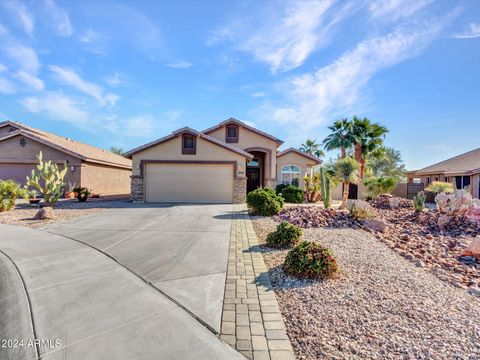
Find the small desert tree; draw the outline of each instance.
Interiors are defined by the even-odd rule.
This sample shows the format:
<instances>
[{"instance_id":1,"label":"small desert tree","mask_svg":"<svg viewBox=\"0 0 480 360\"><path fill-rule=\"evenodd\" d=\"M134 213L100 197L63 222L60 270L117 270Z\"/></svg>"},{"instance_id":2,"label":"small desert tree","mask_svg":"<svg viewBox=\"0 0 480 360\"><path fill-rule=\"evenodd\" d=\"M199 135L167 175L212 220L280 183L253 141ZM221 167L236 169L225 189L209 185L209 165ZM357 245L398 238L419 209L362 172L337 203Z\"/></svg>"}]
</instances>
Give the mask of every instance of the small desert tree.
<instances>
[{"instance_id":1,"label":"small desert tree","mask_svg":"<svg viewBox=\"0 0 480 360\"><path fill-rule=\"evenodd\" d=\"M338 160L335 164L335 175L343 185L343 190L342 201L339 209L345 209L347 203L349 191L349 187L350 183L358 183L358 171L360 166L358 162L352 158L347 157Z\"/></svg>"},{"instance_id":2,"label":"small desert tree","mask_svg":"<svg viewBox=\"0 0 480 360\"><path fill-rule=\"evenodd\" d=\"M53 206L63 194L65 185L63 181L68 169L65 161L64 168L60 172L58 165L49 161L44 162L42 151L37 156L39 163L37 166L37 172L32 169L31 177L27 176L26 187L34 187L39 193L43 195L45 203L50 206Z\"/></svg>"},{"instance_id":3,"label":"small desert tree","mask_svg":"<svg viewBox=\"0 0 480 360\"><path fill-rule=\"evenodd\" d=\"M425 189L436 194L443 193L450 193L454 192L454 188L452 183L438 181L434 181Z\"/></svg>"}]
</instances>

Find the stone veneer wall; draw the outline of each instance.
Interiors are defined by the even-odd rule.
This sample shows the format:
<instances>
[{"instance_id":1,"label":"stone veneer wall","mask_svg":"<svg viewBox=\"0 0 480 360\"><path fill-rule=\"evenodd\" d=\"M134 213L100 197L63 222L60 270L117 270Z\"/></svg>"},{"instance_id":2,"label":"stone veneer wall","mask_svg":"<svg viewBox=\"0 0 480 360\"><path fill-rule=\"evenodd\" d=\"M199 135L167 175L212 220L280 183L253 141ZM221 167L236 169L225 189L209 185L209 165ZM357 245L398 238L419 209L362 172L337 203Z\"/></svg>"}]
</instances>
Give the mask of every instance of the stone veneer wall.
<instances>
[{"instance_id":1,"label":"stone veneer wall","mask_svg":"<svg viewBox=\"0 0 480 360\"><path fill-rule=\"evenodd\" d=\"M134 202L143 202L144 200L144 181L143 177L136 175L138 176L131 176L131 200Z\"/></svg>"},{"instance_id":2,"label":"stone veneer wall","mask_svg":"<svg viewBox=\"0 0 480 360\"><path fill-rule=\"evenodd\" d=\"M247 178L245 177L235 177L234 181L233 198L233 203L236 204L242 204L246 202L246 192Z\"/></svg>"}]
</instances>

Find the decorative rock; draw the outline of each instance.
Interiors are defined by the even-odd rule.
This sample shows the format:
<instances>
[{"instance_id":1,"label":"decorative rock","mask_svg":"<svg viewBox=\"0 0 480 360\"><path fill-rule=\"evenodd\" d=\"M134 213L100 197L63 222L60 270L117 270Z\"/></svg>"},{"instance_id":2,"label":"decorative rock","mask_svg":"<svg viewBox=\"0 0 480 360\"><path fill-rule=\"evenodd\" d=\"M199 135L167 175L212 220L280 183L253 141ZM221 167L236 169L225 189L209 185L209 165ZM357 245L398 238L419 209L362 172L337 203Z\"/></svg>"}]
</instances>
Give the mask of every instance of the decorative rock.
<instances>
[{"instance_id":1,"label":"decorative rock","mask_svg":"<svg viewBox=\"0 0 480 360\"><path fill-rule=\"evenodd\" d=\"M480 297L480 288L477 286L470 286L468 290L471 295L472 293L472 295Z\"/></svg>"},{"instance_id":2,"label":"decorative rock","mask_svg":"<svg viewBox=\"0 0 480 360\"><path fill-rule=\"evenodd\" d=\"M363 223L366 228L377 232L385 232L386 226L385 222L381 220L375 219L368 219L363 221Z\"/></svg>"},{"instance_id":3,"label":"decorative rock","mask_svg":"<svg viewBox=\"0 0 480 360\"><path fill-rule=\"evenodd\" d=\"M440 229L446 228L448 224L452 221L452 217L445 214L441 215L440 215L437 221L437 223Z\"/></svg>"},{"instance_id":4,"label":"decorative rock","mask_svg":"<svg viewBox=\"0 0 480 360\"><path fill-rule=\"evenodd\" d=\"M434 239L434 236L431 234L426 234L425 237L425 239L432 240Z\"/></svg>"},{"instance_id":5,"label":"decorative rock","mask_svg":"<svg viewBox=\"0 0 480 360\"><path fill-rule=\"evenodd\" d=\"M55 217L55 215L52 207L43 207L35 214L34 219L35 220L54 219Z\"/></svg>"},{"instance_id":6,"label":"decorative rock","mask_svg":"<svg viewBox=\"0 0 480 360\"><path fill-rule=\"evenodd\" d=\"M462 256L471 256L476 257L479 261L480 259L480 238L474 238L473 240L467 248L463 251Z\"/></svg>"}]
</instances>

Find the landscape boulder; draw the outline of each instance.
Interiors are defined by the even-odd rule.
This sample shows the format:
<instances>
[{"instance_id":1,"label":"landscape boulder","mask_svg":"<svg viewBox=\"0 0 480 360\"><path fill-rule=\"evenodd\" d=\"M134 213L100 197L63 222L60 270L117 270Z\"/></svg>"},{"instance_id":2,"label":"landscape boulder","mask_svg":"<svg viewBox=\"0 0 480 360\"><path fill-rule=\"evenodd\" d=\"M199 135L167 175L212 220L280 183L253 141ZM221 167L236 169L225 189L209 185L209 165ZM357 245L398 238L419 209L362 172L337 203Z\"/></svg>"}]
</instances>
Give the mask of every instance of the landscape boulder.
<instances>
[{"instance_id":1,"label":"landscape boulder","mask_svg":"<svg viewBox=\"0 0 480 360\"><path fill-rule=\"evenodd\" d=\"M476 257L479 261L480 259L480 239L479 237L475 237L471 243L465 249L462 254L462 256L471 256Z\"/></svg>"},{"instance_id":2,"label":"landscape boulder","mask_svg":"<svg viewBox=\"0 0 480 360\"><path fill-rule=\"evenodd\" d=\"M35 214L34 219L35 220L54 219L55 217L54 212L52 207L43 207Z\"/></svg>"},{"instance_id":3,"label":"landscape boulder","mask_svg":"<svg viewBox=\"0 0 480 360\"><path fill-rule=\"evenodd\" d=\"M377 219L368 219L363 221L363 223L366 228L376 232L385 232L386 226L385 222L381 220Z\"/></svg>"}]
</instances>

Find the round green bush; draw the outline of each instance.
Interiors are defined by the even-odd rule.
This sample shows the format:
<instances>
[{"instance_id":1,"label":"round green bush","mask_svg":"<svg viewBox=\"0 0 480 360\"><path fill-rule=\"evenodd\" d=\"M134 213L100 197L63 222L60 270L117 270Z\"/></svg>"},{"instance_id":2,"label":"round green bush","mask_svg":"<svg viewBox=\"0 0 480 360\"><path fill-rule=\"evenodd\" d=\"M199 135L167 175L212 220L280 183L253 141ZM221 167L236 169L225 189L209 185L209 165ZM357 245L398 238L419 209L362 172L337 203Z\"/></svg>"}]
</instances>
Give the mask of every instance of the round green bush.
<instances>
[{"instance_id":1,"label":"round green bush","mask_svg":"<svg viewBox=\"0 0 480 360\"><path fill-rule=\"evenodd\" d=\"M290 247L294 245L294 244L298 242L303 232L299 227L291 224L287 222L282 222L281 224L277 225L276 230L268 234L266 240L267 244L272 247Z\"/></svg>"},{"instance_id":2,"label":"round green bush","mask_svg":"<svg viewBox=\"0 0 480 360\"><path fill-rule=\"evenodd\" d=\"M304 199L304 192L300 187L292 185L291 185L284 187L281 191L281 196L283 197L286 202L293 203L303 203Z\"/></svg>"},{"instance_id":3,"label":"round green bush","mask_svg":"<svg viewBox=\"0 0 480 360\"><path fill-rule=\"evenodd\" d=\"M282 197L275 194L274 190L267 188L259 188L254 190L247 194L247 202L248 206L256 213L263 216L269 216L273 215L278 214L283 207L284 201Z\"/></svg>"},{"instance_id":4,"label":"round green bush","mask_svg":"<svg viewBox=\"0 0 480 360\"><path fill-rule=\"evenodd\" d=\"M336 259L333 256L330 249L314 242L303 241L289 252L285 260L284 267L287 272L288 273L294 276L304 278L328 278L333 276L338 270Z\"/></svg>"}]
</instances>

